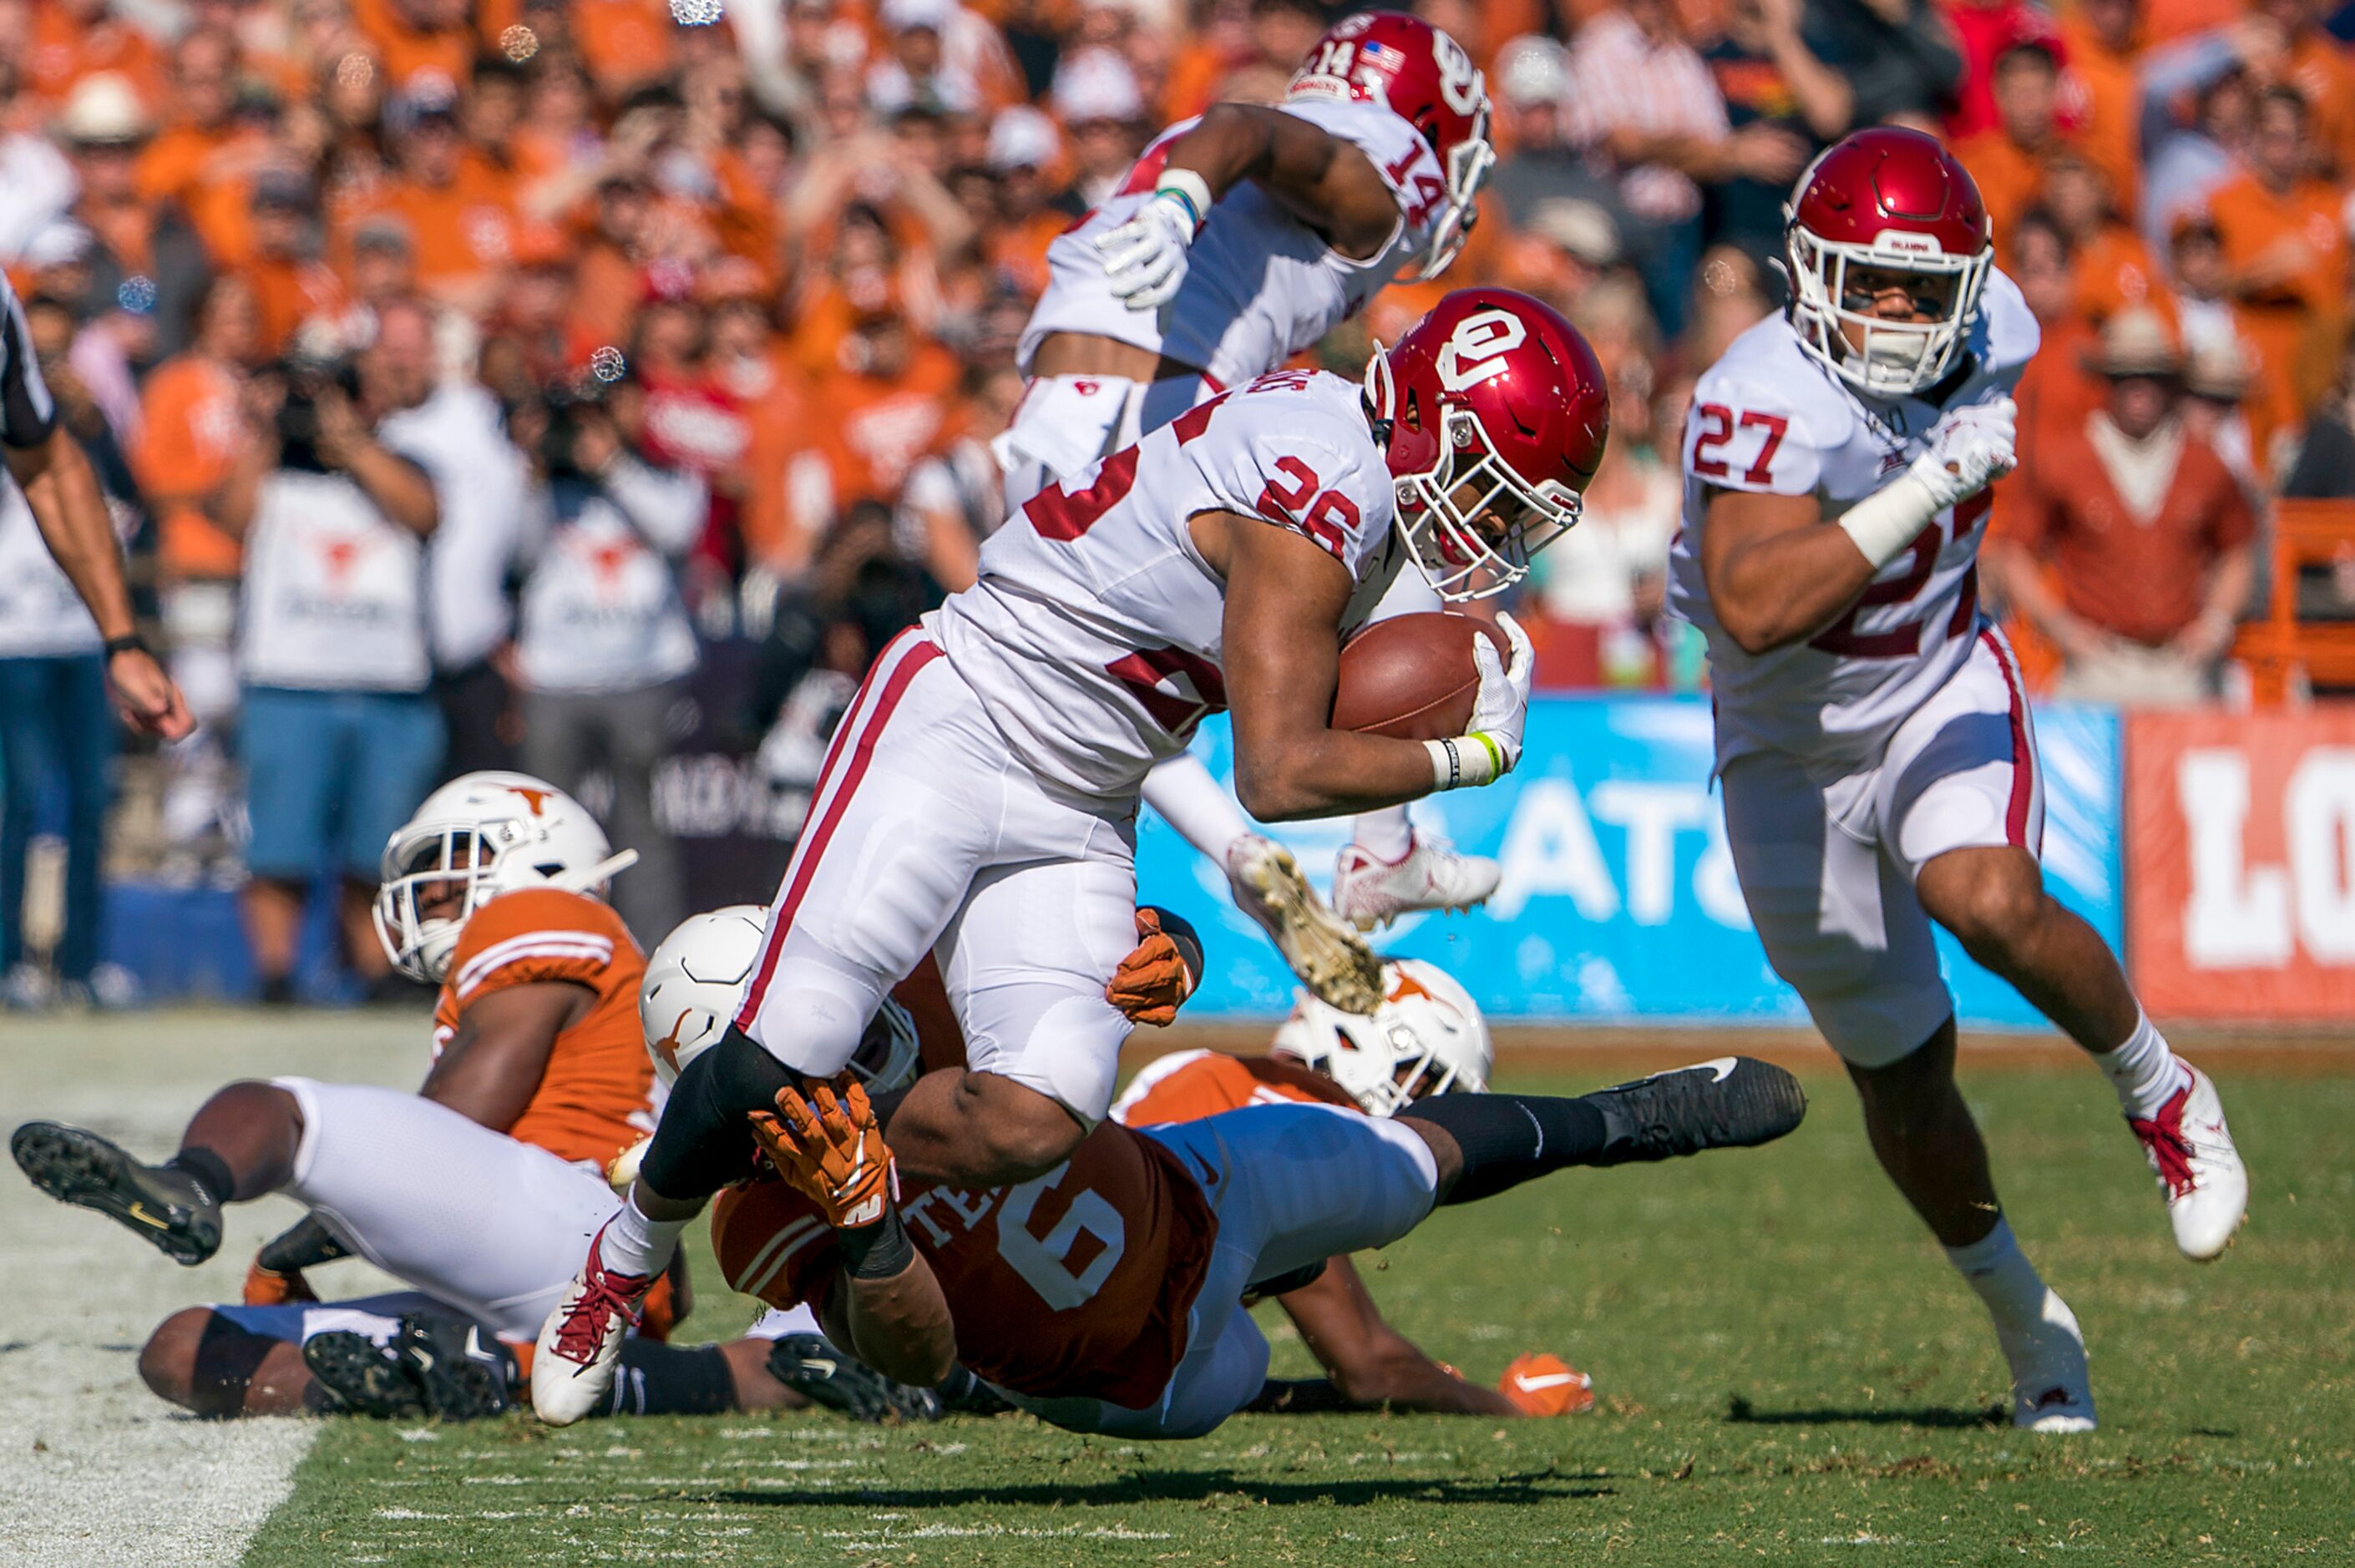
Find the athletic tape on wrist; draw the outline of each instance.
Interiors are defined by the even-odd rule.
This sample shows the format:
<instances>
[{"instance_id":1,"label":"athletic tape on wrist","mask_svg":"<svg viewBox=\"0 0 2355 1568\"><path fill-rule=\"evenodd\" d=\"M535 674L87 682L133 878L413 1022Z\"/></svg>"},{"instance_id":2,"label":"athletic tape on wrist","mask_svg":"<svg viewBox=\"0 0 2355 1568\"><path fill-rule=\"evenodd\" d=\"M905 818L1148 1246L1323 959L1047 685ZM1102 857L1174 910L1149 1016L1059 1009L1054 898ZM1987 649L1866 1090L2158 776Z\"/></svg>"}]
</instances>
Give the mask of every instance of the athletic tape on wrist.
<instances>
[{"instance_id":1,"label":"athletic tape on wrist","mask_svg":"<svg viewBox=\"0 0 2355 1568\"><path fill-rule=\"evenodd\" d=\"M1852 506L1836 521L1876 571L1908 548L1941 508L1939 502L1927 482L1909 471L1876 493Z\"/></svg>"},{"instance_id":2,"label":"athletic tape on wrist","mask_svg":"<svg viewBox=\"0 0 2355 1568\"><path fill-rule=\"evenodd\" d=\"M1197 172L1180 167L1167 167L1161 174L1155 186L1156 194L1174 196L1186 203L1195 228L1199 230L1214 201L1206 180Z\"/></svg>"},{"instance_id":3,"label":"athletic tape on wrist","mask_svg":"<svg viewBox=\"0 0 2355 1568\"><path fill-rule=\"evenodd\" d=\"M1487 733L1476 732L1466 736L1424 742L1433 764L1435 791L1485 785L1502 776L1509 767L1502 744Z\"/></svg>"}]
</instances>

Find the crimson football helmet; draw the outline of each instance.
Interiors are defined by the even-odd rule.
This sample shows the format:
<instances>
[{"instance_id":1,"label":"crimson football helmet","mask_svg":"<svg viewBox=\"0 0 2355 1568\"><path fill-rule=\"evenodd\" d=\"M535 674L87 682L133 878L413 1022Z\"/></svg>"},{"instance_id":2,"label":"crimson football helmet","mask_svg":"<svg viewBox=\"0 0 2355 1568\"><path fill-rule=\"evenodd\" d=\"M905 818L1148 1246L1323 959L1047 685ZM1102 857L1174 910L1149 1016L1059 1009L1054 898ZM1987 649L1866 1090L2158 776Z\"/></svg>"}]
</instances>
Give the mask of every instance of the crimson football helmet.
<instances>
[{"instance_id":1,"label":"crimson football helmet","mask_svg":"<svg viewBox=\"0 0 2355 1568\"><path fill-rule=\"evenodd\" d=\"M1497 157L1488 139L1490 108L1483 74L1451 36L1404 12L1373 11L1347 16L1321 36L1288 84L1287 97L1383 103L1426 137L1445 174L1445 189L1429 194L1445 198L1420 266L1419 279L1431 279L1444 270L1460 251L1473 222L1476 193Z\"/></svg>"},{"instance_id":2,"label":"crimson football helmet","mask_svg":"<svg viewBox=\"0 0 2355 1568\"><path fill-rule=\"evenodd\" d=\"M1556 312L1534 298L1506 289L1480 288L1451 292L1390 350L1374 354L1366 372L1366 396L1375 418L1387 428L1386 455L1396 490L1399 530L1436 593L1452 603L1487 597L1523 578L1530 557L1577 522L1582 492L1602 458L1608 434L1609 405L1604 373L1582 335Z\"/></svg>"},{"instance_id":3,"label":"crimson football helmet","mask_svg":"<svg viewBox=\"0 0 2355 1568\"><path fill-rule=\"evenodd\" d=\"M1792 281L1791 319L1804 345L1851 386L1876 397L1904 397L1934 386L1951 372L1977 311L1992 258L1991 226L1977 183L1958 161L1928 134L1894 127L1876 127L1854 132L1823 153L1804 171L1786 210L1786 248ZM1891 322L1851 305L1849 271L1858 267L1953 280L1952 292L1938 318L1927 323Z\"/></svg>"}]
</instances>

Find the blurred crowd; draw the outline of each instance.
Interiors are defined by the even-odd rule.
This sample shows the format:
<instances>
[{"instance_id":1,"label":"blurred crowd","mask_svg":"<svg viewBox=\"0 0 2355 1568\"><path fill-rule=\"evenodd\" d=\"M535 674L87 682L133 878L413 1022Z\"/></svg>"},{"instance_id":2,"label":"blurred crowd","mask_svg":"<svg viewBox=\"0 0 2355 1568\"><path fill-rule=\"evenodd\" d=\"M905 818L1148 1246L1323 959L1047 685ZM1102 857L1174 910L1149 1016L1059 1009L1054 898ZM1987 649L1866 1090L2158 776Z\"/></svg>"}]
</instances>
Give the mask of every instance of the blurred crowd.
<instances>
[{"instance_id":1,"label":"blurred crowd","mask_svg":"<svg viewBox=\"0 0 2355 1568\"><path fill-rule=\"evenodd\" d=\"M110 495L156 632L205 726L160 762L142 870L237 882L264 994L288 997L304 905L339 875L351 965L383 983L362 897L388 832L442 776L518 765L586 795L645 863L620 885L622 911L650 939L686 909L661 769L688 725L804 784L858 672L893 630L965 582L1003 510L989 444L1022 393L1012 354L1054 237L1115 185L1156 131L1220 99L1273 101L1334 11L1295 0L0 0L0 259L25 302L32 348ZM2347 343L2349 175L2355 175L2355 14L2304 0L2073 0L2058 15L2012 0L1422 0L1487 70L1500 158L1470 245L1444 281L1395 286L1308 357L1349 372L1452 286L1499 281L1545 297L1585 330L1611 377L1615 429L1580 527L1541 560L1523 602L1547 685L1689 690L1702 679L1698 640L1660 608L1688 389L1730 339L1781 303L1782 204L1812 154L1856 125L1898 122L1944 135L1982 185L2004 267L2043 322L2046 345L2021 390L2024 467L1998 497L1986 587L2020 630L2033 667L2064 689L2139 702L2209 695L2255 579L2266 503L2276 493L2355 495ZM20 1002L95 980L91 873L69 873L52 976L19 963L27 835L60 831L69 863L95 859L113 739L102 711L40 698L29 670L60 659L23 595L0 600L0 734L6 736L0 956ZM757 649L724 701L681 714L697 664L731 641ZM0 516L0 556L16 560L30 520Z\"/></svg>"}]
</instances>

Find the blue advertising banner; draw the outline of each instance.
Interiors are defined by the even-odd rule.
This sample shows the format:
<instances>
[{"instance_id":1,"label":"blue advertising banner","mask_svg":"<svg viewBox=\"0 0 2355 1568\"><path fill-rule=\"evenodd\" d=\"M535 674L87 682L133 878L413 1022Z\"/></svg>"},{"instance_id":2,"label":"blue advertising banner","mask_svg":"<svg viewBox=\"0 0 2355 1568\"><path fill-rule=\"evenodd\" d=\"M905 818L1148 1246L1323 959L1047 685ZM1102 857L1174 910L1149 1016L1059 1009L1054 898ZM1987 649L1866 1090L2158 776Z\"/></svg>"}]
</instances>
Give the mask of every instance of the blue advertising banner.
<instances>
[{"instance_id":1,"label":"blue advertising banner","mask_svg":"<svg viewBox=\"0 0 2355 1568\"><path fill-rule=\"evenodd\" d=\"M1772 972L1751 927L1726 846L1721 800L1710 785L1711 721L1706 701L1660 697L1550 696L1532 705L1522 767L1498 785L1440 796L1413 808L1419 828L1503 862L1501 887L1483 910L1407 919L1377 937L1382 951L1433 960L1455 974L1490 1014L1503 1019L1806 1023L1799 998ZM2048 798L2044 858L2049 885L2117 948L2121 940L2120 726L2113 710L2066 705L2038 708L2036 725ZM1273 1016L1289 1009L1295 982L1271 944L1231 902L1223 874L1147 810L1139 827L1139 898L1175 908L1203 932L1210 973L1187 1012L1195 1018ZM2011 989L1973 964L1941 933L1941 953L1966 1025L2030 1027L2040 1020ZM1322 891L1349 826L1342 821L1288 824L1270 832L1289 844ZM1231 779L1231 737L1222 719L1205 726L1196 747L1216 778Z\"/></svg>"}]
</instances>

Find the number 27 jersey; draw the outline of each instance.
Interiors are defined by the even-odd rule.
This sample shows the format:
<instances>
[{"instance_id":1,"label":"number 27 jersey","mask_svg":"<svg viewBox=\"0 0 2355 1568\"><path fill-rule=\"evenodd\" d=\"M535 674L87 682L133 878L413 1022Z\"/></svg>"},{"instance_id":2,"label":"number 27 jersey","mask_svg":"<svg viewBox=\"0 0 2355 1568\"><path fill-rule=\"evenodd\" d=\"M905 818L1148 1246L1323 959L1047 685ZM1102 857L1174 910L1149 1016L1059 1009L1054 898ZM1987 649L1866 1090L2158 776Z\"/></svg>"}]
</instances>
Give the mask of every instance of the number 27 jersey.
<instances>
[{"instance_id":1,"label":"number 27 jersey","mask_svg":"<svg viewBox=\"0 0 2355 1568\"><path fill-rule=\"evenodd\" d=\"M1873 758L1891 731L1950 679L1969 657L1979 621L1976 562L1992 498L1987 489L1940 514L1869 585L1838 620L1810 638L1753 655L1725 632L1711 611L1700 560L1709 498L1720 490L1815 497L1828 519L1881 490L1923 453L1933 428L1946 412L2009 396L2040 342L2040 329L2011 280L1991 270L1965 345L1969 368L1945 401L1863 398L1806 350L1786 317L1773 315L1742 334L1696 386L1683 437L1684 514L1669 558L1669 607L1708 636L1720 768L1750 750L1774 749L1840 768Z\"/></svg>"},{"instance_id":2,"label":"number 27 jersey","mask_svg":"<svg viewBox=\"0 0 2355 1568\"><path fill-rule=\"evenodd\" d=\"M1242 514L1300 535L1332 556L1358 583L1343 628L1362 622L1406 558L1394 529L1395 494L1385 459L1374 441L1355 383L1321 372L1277 372L1205 403L1062 486L1044 489L983 545L976 584L948 599L931 618L932 633L1019 758L1045 782L1090 799L1133 795L1151 766L1185 748L1200 719L1227 706L1221 664L1225 584L1195 548L1189 519L1209 511Z\"/></svg>"}]
</instances>

